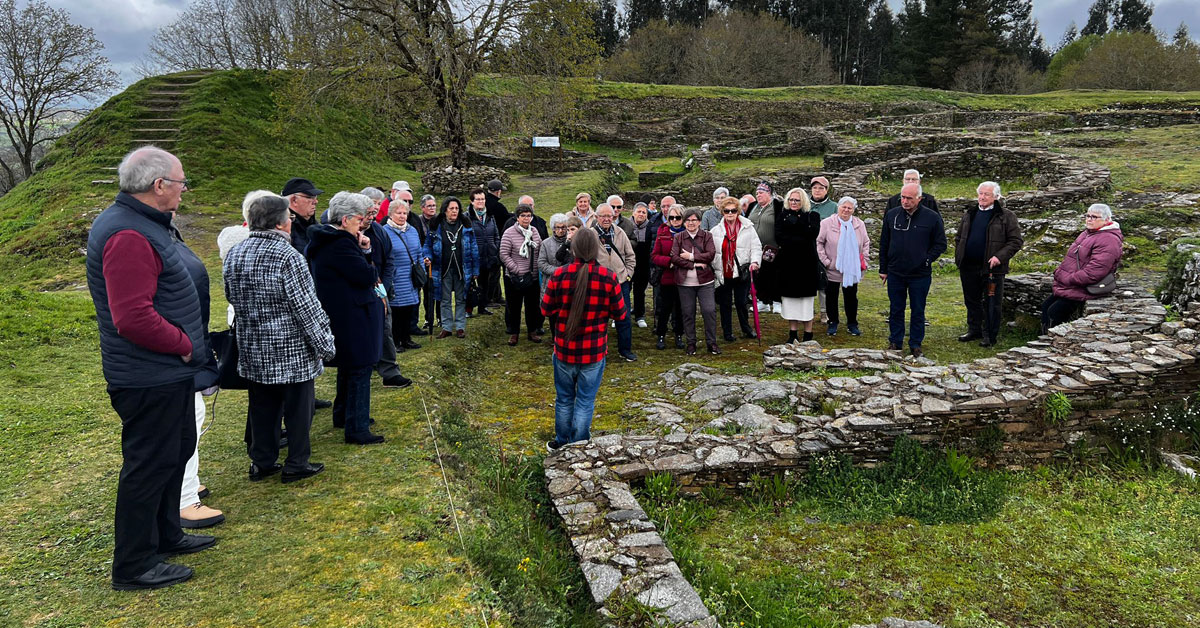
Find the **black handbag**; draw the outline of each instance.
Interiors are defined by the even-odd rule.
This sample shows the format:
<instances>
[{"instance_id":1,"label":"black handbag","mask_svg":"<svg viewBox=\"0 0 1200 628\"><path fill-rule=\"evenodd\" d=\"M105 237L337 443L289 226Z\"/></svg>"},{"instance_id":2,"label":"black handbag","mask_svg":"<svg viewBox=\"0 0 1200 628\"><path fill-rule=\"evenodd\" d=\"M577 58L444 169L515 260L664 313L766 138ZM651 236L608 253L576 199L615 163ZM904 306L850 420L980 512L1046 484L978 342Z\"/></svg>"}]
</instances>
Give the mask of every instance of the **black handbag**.
<instances>
[{"instance_id":1,"label":"black handbag","mask_svg":"<svg viewBox=\"0 0 1200 628\"><path fill-rule=\"evenodd\" d=\"M655 265L649 270L648 282L653 286L657 287L661 286L662 277L665 269L663 267Z\"/></svg>"},{"instance_id":2,"label":"black handbag","mask_svg":"<svg viewBox=\"0 0 1200 628\"><path fill-rule=\"evenodd\" d=\"M1085 290L1091 295L1102 296L1114 292L1117 286L1117 274L1115 271L1107 274L1096 283L1085 286ZM1083 266L1079 254L1079 250L1077 247L1075 254L1077 261L1077 266L1082 269Z\"/></svg>"},{"instance_id":3,"label":"black handbag","mask_svg":"<svg viewBox=\"0 0 1200 628\"><path fill-rule=\"evenodd\" d=\"M400 239L410 260L411 264L410 279L413 285L417 290L421 290L429 281L429 276L422 259L413 261L411 251L407 245L405 238L401 235Z\"/></svg>"},{"instance_id":4,"label":"black handbag","mask_svg":"<svg viewBox=\"0 0 1200 628\"><path fill-rule=\"evenodd\" d=\"M235 328L231 326L227 331L210 332L210 343L217 357L218 375L218 384L221 389L243 390L248 389L248 381L237 373L238 351Z\"/></svg>"},{"instance_id":5,"label":"black handbag","mask_svg":"<svg viewBox=\"0 0 1200 628\"><path fill-rule=\"evenodd\" d=\"M508 273L507 276L511 286L518 291L525 291L537 284L537 278L536 274L532 272L521 274L514 274Z\"/></svg>"}]
</instances>

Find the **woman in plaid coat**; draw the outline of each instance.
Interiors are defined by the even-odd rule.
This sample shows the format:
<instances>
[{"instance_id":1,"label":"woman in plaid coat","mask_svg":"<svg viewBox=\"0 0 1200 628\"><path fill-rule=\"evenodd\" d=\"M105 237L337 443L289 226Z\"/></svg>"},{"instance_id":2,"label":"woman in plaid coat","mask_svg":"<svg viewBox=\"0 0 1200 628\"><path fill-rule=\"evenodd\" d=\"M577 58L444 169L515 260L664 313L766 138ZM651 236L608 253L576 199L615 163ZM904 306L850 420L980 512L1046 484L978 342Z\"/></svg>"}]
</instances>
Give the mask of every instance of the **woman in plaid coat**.
<instances>
[{"instance_id":1,"label":"woman in plaid coat","mask_svg":"<svg viewBox=\"0 0 1200 628\"><path fill-rule=\"evenodd\" d=\"M598 235L592 229L582 229L572 237L571 248L574 259L570 264L558 268L548 283L541 304L542 313L548 317L554 330L554 347L553 360L556 391L555 412L555 439L546 443L551 453L566 444L589 439L595 399L605 367L609 319L622 320L627 314L621 289L613 272L596 262L601 247Z\"/></svg>"}]
</instances>

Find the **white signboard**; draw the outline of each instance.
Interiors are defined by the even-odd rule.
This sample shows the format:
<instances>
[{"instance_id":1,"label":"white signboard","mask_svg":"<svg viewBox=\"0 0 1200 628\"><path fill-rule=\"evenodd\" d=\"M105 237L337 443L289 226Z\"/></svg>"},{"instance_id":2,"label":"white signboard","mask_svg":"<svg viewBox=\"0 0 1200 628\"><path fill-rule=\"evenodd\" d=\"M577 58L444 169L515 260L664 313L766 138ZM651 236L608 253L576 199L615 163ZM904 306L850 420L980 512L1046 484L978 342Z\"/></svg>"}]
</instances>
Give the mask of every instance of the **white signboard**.
<instances>
[{"instance_id":1,"label":"white signboard","mask_svg":"<svg viewBox=\"0 0 1200 628\"><path fill-rule=\"evenodd\" d=\"M559 136L534 136L532 139L532 147L541 147L556 148L560 147L560 140Z\"/></svg>"}]
</instances>

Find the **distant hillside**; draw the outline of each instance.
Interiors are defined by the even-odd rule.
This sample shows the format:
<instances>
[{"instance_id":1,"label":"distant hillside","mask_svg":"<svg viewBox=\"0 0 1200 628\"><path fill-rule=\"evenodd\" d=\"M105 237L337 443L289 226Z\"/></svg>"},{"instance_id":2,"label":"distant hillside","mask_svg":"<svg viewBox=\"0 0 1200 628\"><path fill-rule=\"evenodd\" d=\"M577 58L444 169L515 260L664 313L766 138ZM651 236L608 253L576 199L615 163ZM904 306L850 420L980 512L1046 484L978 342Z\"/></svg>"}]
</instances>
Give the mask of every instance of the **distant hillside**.
<instances>
[{"instance_id":1,"label":"distant hillside","mask_svg":"<svg viewBox=\"0 0 1200 628\"><path fill-rule=\"evenodd\" d=\"M273 94L284 84L285 74L235 70L204 75L168 75L141 80L96 109L54 146L41 163L41 171L0 199L0 271L9 279L44 287L76 282L82 276L83 248L91 221L117 193L115 166L133 146L154 142L180 156L192 185L181 206L180 222L200 234L240 220L240 201L247 191L262 188L278 191L290 176L307 176L325 190L360 189L366 185L386 185L398 178L410 178L416 186L420 178L396 162L385 147L398 144L389 133L369 112L329 107L318 109L313 117L320 121L280 122Z\"/></svg>"}]
</instances>

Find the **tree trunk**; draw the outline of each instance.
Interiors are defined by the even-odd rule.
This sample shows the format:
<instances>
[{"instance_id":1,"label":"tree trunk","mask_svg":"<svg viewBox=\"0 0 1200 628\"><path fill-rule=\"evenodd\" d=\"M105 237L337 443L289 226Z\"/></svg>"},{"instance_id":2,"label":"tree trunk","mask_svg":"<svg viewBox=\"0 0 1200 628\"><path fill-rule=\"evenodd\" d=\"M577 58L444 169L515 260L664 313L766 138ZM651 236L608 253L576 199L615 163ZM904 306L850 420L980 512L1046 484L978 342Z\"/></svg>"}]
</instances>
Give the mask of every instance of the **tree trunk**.
<instances>
[{"instance_id":1,"label":"tree trunk","mask_svg":"<svg viewBox=\"0 0 1200 628\"><path fill-rule=\"evenodd\" d=\"M458 93L453 85L448 85L439 80L434 86L435 101L442 116L444 125L443 132L443 138L450 150L452 165L459 170L467 167L467 144L464 121L462 94Z\"/></svg>"}]
</instances>

